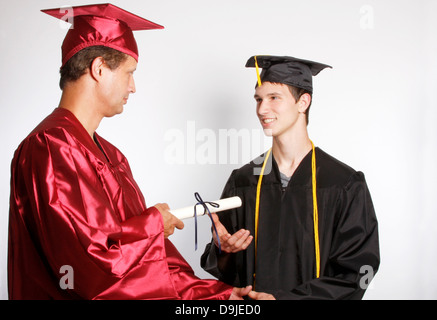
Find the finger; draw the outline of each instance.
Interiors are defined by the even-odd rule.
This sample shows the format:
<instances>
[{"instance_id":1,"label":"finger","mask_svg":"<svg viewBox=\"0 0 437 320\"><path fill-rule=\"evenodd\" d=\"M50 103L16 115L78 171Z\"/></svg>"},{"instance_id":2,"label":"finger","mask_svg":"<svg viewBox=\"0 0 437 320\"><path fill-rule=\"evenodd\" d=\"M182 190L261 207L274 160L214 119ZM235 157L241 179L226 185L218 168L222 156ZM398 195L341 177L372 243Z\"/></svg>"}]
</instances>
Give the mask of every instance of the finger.
<instances>
[{"instance_id":1,"label":"finger","mask_svg":"<svg viewBox=\"0 0 437 320\"><path fill-rule=\"evenodd\" d=\"M175 227L180 230L182 230L184 227L184 223L179 219L175 217Z\"/></svg>"},{"instance_id":2,"label":"finger","mask_svg":"<svg viewBox=\"0 0 437 320\"><path fill-rule=\"evenodd\" d=\"M212 211L211 216L215 224L216 224L220 222L217 214L213 212Z\"/></svg>"},{"instance_id":3,"label":"finger","mask_svg":"<svg viewBox=\"0 0 437 320\"><path fill-rule=\"evenodd\" d=\"M241 229L232 235L228 238L227 243L230 246L232 246L244 235L245 231L246 230Z\"/></svg>"},{"instance_id":4,"label":"finger","mask_svg":"<svg viewBox=\"0 0 437 320\"><path fill-rule=\"evenodd\" d=\"M227 242L231 237L232 236L228 233L224 234L219 235L220 241L223 242Z\"/></svg>"},{"instance_id":5,"label":"finger","mask_svg":"<svg viewBox=\"0 0 437 320\"><path fill-rule=\"evenodd\" d=\"M247 242L245 242L240 246L233 246L227 249L232 253L235 253L246 250L250 244L251 241Z\"/></svg>"},{"instance_id":6,"label":"finger","mask_svg":"<svg viewBox=\"0 0 437 320\"><path fill-rule=\"evenodd\" d=\"M254 300L258 300L260 293L255 291L250 291L248 294L249 297Z\"/></svg>"},{"instance_id":7,"label":"finger","mask_svg":"<svg viewBox=\"0 0 437 320\"><path fill-rule=\"evenodd\" d=\"M276 300L274 296L270 294L264 292L260 292L252 291L248 293L248 295L251 299L258 300Z\"/></svg>"},{"instance_id":8,"label":"finger","mask_svg":"<svg viewBox=\"0 0 437 320\"><path fill-rule=\"evenodd\" d=\"M243 235L234 243L234 248L236 248L237 249L242 247L242 246L247 240L250 236L250 232L249 231L245 231Z\"/></svg>"},{"instance_id":9,"label":"finger","mask_svg":"<svg viewBox=\"0 0 437 320\"><path fill-rule=\"evenodd\" d=\"M251 233L247 230L241 229L231 236L227 241L230 246L235 246L235 245L239 240L243 239L243 242L250 234Z\"/></svg>"},{"instance_id":10,"label":"finger","mask_svg":"<svg viewBox=\"0 0 437 320\"><path fill-rule=\"evenodd\" d=\"M222 237L221 239L223 252L224 251L228 253L235 253L244 250L248 247L251 242L253 238L248 230L245 230L241 229L241 230L234 234L233 236L229 237L227 241L222 241Z\"/></svg>"},{"instance_id":11,"label":"finger","mask_svg":"<svg viewBox=\"0 0 437 320\"><path fill-rule=\"evenodd\" d=\"M226 228L220 221L216 213L212 213L212 216L216 230L220 237L221 237L224 235L225 235L229 234Z\"/></svg>"},{"instance_id":12,"label":"finger","mask_svg":"<svg viewBox=\"0 0 437 320\"><path fill-rule=\"evenodd\" d=\"M220 241L220 246L222 250L223 251L227 253L231 253L231 251L229 247L226 243L230 236L231 236L230 234L222 235L219 236L219 241L218 240L216 235L213 231L213 240L217 248L218 246L219 248L219 243Z\"/></svg>"},{"instance_id":13,"label":"finger","mask_svg":"<svg viewBox=\"0 0 437 320\"><path fill-rule=\"evenodd\" d=\"M243 250L247 249L250 244L252 241L253 240L253 236L249 236L246 240L241 246L242 251Z\"/></svg>"},{"instance_id":14,"label":"finger","mask_svg":"<svg viewBox=\"0 0 437 320\"><path fill-rule=\"evenodd\" d=\"M242 288L241 295L244 296L248 295L252 290L252 286L250 285L248 286L247 286L244 288Z\"/></svg>"},{"instance_id":15,"label":"finger","mask_svg":"<svg viewBox=\"0 0 437 320\"><path fill-rule=\"evenodd\" d=\"M248 295L249 291L250 293L252 289L252 286L250 285L243 288L237 287L239 288L235 287L233 289L234 294L235 294L241 297Z\"/></svg>"}]
</instances>

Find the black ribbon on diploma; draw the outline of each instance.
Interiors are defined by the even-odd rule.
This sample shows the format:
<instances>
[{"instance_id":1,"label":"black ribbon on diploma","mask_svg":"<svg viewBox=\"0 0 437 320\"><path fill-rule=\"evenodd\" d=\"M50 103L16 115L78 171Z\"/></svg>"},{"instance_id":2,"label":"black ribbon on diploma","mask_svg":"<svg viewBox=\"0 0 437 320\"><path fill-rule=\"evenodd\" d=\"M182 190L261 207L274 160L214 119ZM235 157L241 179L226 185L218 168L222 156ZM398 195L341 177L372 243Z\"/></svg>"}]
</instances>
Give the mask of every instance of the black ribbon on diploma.
<instances>
[{"instance_id":1,"label":"black ribbon on diploma","mask_svg":"<svg viewBox=\"0 0 437 320\"><path fill-rule=\"evenodd\" d=\"M194 208L195 228L195 249L196 251L198 246L197 241L197 211L196 206L200 204L204 207L204 214L206 214L209 216L212 223L213 228L217 238L218 244L219 253L221 253L221 246L219 236L214 222L210 211L207 205L208 204L212 206L212 207L219 208L220 206L219 204L212 202L204 202L198 192L195 192L195 198L199 202L195 204Z\"/></svg>"}]
</instances>

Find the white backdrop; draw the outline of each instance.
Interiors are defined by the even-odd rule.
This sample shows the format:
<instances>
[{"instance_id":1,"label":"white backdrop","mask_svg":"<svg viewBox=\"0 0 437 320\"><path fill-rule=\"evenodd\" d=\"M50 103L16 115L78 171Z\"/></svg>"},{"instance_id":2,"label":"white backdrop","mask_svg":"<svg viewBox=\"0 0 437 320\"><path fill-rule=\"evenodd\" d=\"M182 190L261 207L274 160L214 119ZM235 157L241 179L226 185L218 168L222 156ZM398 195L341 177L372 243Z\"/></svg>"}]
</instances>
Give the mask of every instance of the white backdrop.
<instances>
[{"instance_id":1,"label":"white backdrop","mask_svg":"<svg viewBox=\"0 0 437 320\"><path fill-rule=\"evenodd\" d=\"M165 26L164 30L134 32L141 52L136 75L137 93L131 96L123 114L103 121L97 132L118 147L127 157L148 204L167 202L173 208L191 205L197 190L205 200L217 200L231 171L259 154L268 142L261 135L255 113L254 93L255 71L244 67L246 60L256 54L289 55L330 64L334 69L322 71L314 80L315 91L309 126L310 136L317 146L365 174L379 220L381 263L380 269L365 299L437 299L437 275L434 268L437 261L436 208L435 204L437 171L435 166L437 131L436 127L437 69L437 2L433 0L311 0L307 1L261 0L164 0L160 1L114 0L114 4ZM65 5L80 5L94 2L69 0L9 1L0 2L0 71L1 140L0 175L0 298L7 299L7 248L10 166L14 151L23 138L58 105L61 92L59 86L60 47L66 32L55 19L38 11ZM194 222L187 220L185 230L175 232L171 239L201 278L211 277L199 267L200 256L210 237L208 217L200 217L199 249L194 251Z\"/></svg>"}]
</instances>

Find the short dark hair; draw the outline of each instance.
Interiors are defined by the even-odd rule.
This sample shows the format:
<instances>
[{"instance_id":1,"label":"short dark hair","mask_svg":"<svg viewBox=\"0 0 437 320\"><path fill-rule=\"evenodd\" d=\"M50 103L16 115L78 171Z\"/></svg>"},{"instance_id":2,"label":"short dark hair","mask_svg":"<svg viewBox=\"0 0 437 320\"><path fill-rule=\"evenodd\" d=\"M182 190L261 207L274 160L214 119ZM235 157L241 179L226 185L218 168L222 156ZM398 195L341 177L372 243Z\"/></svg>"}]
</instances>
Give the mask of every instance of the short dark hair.
<instances>
[{"instance_id":1,"label":"short dark hair","mask_svg":"<svg viewBox=\"0 0 437 320\"><path fill-rule=\"evenodd\" d=\"M118 68L122 62L126 60L128 56L126 54L114 49L104 46L92 46L81 50L72 57L67 62L64 66L60 68L60 74L61 76L59 85L62 91L67 83L78 80L81 76L85 74L88 68L90 68L93 61L98 57L102 57L106 65L112 70L114 70Z\"/></svg>"},{"instance_id":2,"label":"short dark hair","mask_svg":"<svg viewBox=\"0 0 437 320\"><path fill-rule=\"evenodd\" d=\"M290 89L289 90L296 101L297 103L301 97L301 96L305 94L309 94L311 98L311 100L309 105L305 112L306 118L306 123L308 126L309 122L309 112L312 102L312 93L307 90L289 85L286 86Z\"/></svg>"}]
</instances>

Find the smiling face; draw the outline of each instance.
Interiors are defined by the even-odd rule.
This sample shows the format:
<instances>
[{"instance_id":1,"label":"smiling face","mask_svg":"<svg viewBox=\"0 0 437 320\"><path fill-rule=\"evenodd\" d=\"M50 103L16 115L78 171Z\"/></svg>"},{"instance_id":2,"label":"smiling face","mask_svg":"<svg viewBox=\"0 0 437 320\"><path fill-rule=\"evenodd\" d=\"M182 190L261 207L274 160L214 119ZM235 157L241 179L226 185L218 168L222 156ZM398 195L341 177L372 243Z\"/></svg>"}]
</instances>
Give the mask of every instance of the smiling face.
<instances>
[{"instance_id":1,"label":"smiling face","mask_svg":"<svg viewBox=\"0 0 437 320\"><path fill-rule=\"evenodd\" d=\"M297 123L303 121L306 125L305 112L309 104L308 99L309 95L303 95L297 102L291 93L287 85L281 84L276 84L268 82L264 82L262 85L256 88L255 96L254 96L257 103L257 115L263 128L265 133L274 137L278 137L285 133L293 130Z\"/></svg>"}]
</instances>

